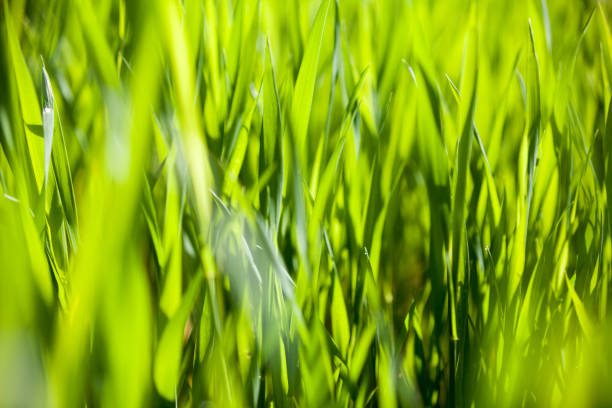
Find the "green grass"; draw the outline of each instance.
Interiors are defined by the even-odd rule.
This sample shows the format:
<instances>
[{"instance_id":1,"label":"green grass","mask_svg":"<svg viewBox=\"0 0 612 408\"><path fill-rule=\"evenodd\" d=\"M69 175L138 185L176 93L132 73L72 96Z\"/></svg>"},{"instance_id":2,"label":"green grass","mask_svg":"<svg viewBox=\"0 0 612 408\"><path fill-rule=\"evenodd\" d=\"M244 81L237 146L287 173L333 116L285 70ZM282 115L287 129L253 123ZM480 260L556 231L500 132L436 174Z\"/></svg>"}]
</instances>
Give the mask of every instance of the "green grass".
<instances>
[{"instance_id":1,"label":"green grass","mask_svg":"<svg viewBox=\"0 0 612 408\"><path fill-rule=\"evenodd\" d=\"M612 6L608 1L412 0L148 0L0 0L0 406L96 407L145 406L231 407L596 406L612 406L612 331L608 298L612 272L612 35L609 22Z\"/></svg>"}]
</instances>

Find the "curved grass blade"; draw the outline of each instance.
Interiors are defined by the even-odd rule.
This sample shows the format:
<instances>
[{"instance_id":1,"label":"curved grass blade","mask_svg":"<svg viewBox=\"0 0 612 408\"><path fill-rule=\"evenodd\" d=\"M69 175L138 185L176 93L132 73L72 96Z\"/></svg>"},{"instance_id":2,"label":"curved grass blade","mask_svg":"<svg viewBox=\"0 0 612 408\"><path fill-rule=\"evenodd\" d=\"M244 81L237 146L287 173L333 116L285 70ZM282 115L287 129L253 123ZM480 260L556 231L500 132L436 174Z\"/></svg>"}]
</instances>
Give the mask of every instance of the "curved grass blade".
<instances>
[{"instance_id":1,"label":"curved grass blade","mask_svg":"<svg viewBox=\"0 0 612 408\"><path fill-rule=\"evenodd\" d=\"M49 167L51 159L51 154L53 142L54 120L54 103L53 94L50 81L43 62L42 73L42 81L43 87L42 98L43 106L42 111L44 140L44 170L45 174L44 181L45 188L47 187Z\"/></svg>"},{"instance_id":2,"label":"curved grass blade","mask_svg":"<svg viewBox=\"0 0 612 408\"><path fill-rule=\"evenodd\" d=\"M10 10L6 0L4 2L4 12L9 52L12 63L18 91L22 118L24 123L24 128L29 158L36 183L36 188L40 194L44 181L44 152L43 139L38 136L36 130L38 129L42 130L42 124L38 100L34 85L16 36Z\"/></svg>"},{"instance_id":3,"label":"curved grass blade","mask_svg":"<svg viewBox=\"0 0 612 408\"><path fill-rule=\"evenodd\" d=\"M290 116L293 137L295 141L294 149L298 151L299 164L306 169L308 156L306 138L316 79L319 56L326 22L331 0L323 0L316 17L308 38L304 54L295 85Z\"/></svg>"},{"instance_id":4,"label":"curved grass blade","mask_svg":"<svg viewBox=\"0 0 612 408\"><path fill-rule=\"evenodd\" d=\"M53 90L50 78L43 64L42 72L43 82L43 113L45 137L45 182L46 184L49 163L48 160L51 160L56 182L57 189L61 200L63 210L69 225L71 235L76 234L78 225L77 216L77 211L71 171L61 121L61 116L54 99ZM54 126L57 121L58 126Z\"/></svg>"},{"instance_id":5,"label":"curved grass blade","mask_svg":"<svg viewBox=\"0 0 612 408\"><path fill-rule=\"evenodd\" d=\"M169 400L174 400L176 388L179 381L182 350L182 345L184 334L184 327L198 295L201 289L204 274L200 271L191 281L178 309L165 328L155 353L154 366L154 380L156 388L163 397Z\"/></svg>"}]
</instances>

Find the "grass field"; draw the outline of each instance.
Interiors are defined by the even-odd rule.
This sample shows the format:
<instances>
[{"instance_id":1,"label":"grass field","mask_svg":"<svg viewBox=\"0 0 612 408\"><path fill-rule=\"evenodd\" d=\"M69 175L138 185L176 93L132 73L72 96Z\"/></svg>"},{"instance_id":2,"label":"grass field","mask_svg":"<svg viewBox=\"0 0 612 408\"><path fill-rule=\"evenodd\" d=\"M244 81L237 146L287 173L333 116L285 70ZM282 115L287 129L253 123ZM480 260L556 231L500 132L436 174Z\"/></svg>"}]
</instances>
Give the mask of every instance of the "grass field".
<instances>
[{"instance_id":1,"label":"grass field","mask_svg":"<svg viewBox=\"0 0 612 408\"><path fill-rule=\"evenodd\" d=\"M612 407L612 309L608 298L612 276L612 2L587 0L0 0L0 407L324 407L487 407Z\"/></svg>"}]
</instances>

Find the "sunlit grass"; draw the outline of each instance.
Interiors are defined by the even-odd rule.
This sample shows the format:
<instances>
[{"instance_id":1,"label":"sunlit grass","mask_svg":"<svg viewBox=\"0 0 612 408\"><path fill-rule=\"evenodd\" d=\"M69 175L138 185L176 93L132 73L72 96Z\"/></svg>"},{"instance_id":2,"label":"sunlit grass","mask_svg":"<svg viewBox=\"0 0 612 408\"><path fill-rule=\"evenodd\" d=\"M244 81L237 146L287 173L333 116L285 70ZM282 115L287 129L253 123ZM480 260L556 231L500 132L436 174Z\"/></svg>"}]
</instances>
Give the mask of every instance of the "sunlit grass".
<instances>
[{"instance_id":1,"label":"sunlit grass","mask_svg":"<svg viewBox=\"0 0 612 408\"><path fill-rule=\"evenodd\" d=\"M2 0L0 15L0 406L169 406L215 407L612 406L609 301L612 260L612 123L610 119L612 60L611 5L606 1L406 0L237 0L100 0Z\"/></svg>"}]
</instances>

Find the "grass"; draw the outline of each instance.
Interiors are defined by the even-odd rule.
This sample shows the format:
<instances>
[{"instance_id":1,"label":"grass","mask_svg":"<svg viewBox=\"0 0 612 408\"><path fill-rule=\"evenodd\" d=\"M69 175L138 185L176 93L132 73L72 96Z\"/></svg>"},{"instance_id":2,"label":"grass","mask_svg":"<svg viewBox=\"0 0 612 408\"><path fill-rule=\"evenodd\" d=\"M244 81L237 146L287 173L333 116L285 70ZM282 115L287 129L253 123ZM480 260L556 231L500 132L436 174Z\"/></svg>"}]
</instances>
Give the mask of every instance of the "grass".
<instances>
[{"instance_id":1,"label":"grass","mask_svg":"<svg viewBox=\"0 0 612 408\"><path fill-rule=\"evenodd\" d=\"M436 406L611 406L612 365L609 293L612 267L612 126L611 117L612 38L609 3L487 0L280 1L274 0L69 1L1 0L0 22L0 406L387 407Z\"/></svg>"}]
</instances>

